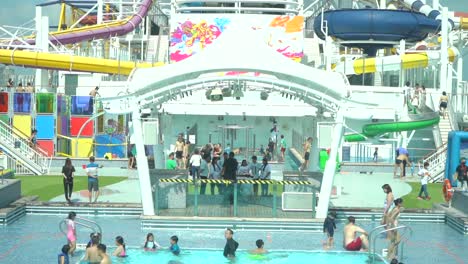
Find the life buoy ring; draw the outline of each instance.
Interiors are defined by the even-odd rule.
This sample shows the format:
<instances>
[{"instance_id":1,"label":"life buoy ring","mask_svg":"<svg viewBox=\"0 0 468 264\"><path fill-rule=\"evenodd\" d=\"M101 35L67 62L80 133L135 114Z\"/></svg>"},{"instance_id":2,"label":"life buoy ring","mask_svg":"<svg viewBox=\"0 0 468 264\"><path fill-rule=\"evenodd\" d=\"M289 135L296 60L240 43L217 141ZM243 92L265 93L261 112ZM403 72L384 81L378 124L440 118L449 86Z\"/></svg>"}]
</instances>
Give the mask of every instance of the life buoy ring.
<instances>
[{"instance_id":1,"label":"life buoy ring","mask_svg":"<svg viewBox=\"0 0 468 264\"><path fill-rule=\"evenodd\" d=\"M447 203L448 202L451 200L451 199L453 195L453 191L450 180L449 179L445 179L444 181L443 190L444 197Z\"/></svg>"}]
</instances>

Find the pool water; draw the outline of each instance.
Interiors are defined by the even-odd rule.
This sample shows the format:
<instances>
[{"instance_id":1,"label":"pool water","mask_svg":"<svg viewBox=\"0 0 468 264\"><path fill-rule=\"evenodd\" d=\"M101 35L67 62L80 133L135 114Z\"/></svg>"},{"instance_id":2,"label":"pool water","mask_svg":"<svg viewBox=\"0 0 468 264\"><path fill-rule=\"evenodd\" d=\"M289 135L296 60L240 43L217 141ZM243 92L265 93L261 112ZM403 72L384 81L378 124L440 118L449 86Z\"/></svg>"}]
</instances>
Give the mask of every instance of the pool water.
<instances>
[{"instance_id":1,"label":"pool water","mask_svg":"<svg viewBox=\"0 0 468 264\"><path fill-rule=\"evenodd\" d=\"M334 252L312 251L273 251L267 254L261 255L256 255L250 254L246 251L238 251L235 260L236 263L249 264L267 263L272 264L277 264L316 263L359 264L368 263L369 257L368 253L356 252ZM124 258L113 257L113 263L131 264L142 263L194 264L202 264L213 263L217 264L235 262L233 260L226 258L222 255L222 251L218 250L182 250L180 255L176 256L167 250L160 250L153 252L147 252L141 249L127 249L128 256ZM375 264L383 264L383 262L376 256Z\"/></svg>"}]
</instances>

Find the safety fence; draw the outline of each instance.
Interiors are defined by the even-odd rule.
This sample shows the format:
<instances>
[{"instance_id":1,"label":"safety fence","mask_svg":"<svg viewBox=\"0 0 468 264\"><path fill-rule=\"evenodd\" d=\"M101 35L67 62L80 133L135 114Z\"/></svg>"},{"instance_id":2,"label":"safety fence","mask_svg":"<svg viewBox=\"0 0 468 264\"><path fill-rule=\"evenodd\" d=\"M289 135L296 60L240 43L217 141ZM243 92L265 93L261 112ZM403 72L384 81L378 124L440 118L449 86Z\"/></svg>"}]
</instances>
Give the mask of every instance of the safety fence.
<instances>
[{"instance_id":1,"label":"safety fence","mask_svg":"<svg viewBox=\"0 0 468 264\"><path fill-rule=\"evenodd\" d=\"M258 218L315 218L317 204L318 200L319 184L315 181L303 176L287 177L295 180L272 180L250 179L227 180L223 179L194 179L185 175L179 174L183 177L162 178L152 177L153 198L156 215L165 216L189 216L212 217L235 217Z\"/></svg>"}]
</instances>

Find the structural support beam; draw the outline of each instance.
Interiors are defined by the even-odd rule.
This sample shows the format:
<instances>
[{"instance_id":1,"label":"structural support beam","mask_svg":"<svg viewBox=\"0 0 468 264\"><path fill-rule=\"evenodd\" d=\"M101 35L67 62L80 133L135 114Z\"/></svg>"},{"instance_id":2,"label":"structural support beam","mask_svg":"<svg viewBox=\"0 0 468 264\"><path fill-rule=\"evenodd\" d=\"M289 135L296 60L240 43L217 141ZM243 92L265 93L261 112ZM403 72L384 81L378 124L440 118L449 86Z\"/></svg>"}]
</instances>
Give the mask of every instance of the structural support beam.
<instances>
[{"instance_id":1,"label":"structural support beam","mask_svg":"<svg viewBox=\"0 0 468 264\"><path fill-rule=\"evenodd\" d=\"M440 69L440 88L443 92L444 91L451 92L451 88L452 87L448 87L447 77L448 75L448 68L449 64L448 57L448 39L449 35L448 28L449 24L448 17L448 10L445 6L442 10L441 31L441 35L442 39L440 51L441 52ZM448 89L450 88L450 91L446 90Z\"/></svg>"},{"instance_id":2,"label":"structural support beam","mask_svg":"<svg viewBox=\"0 0 468 264\"><path fill-rule=\"evenodd\" d=\"M330 199L334 178L336 171L336 157L338 154L338 150L340 145L343 138L344 118L344 109L339 109L337 113L336 121L335 125L333 129L333 138L332 138L330 155L325 167L319 196L319 200L316 217L319 218L326 218L328 211Z\"/></svg>"},{"instance_id":3,"label":"structural support beam","mask_svg":"<svg viewBox=\"0 0 468 264\"><path fill-rule=\"evenodd\" d=\"M48 37L49 31L49 20L47 16L42 16L42 7L37 5L36 10L36 16L35 20L36 26L36 49L43 52L48 52L49 41ZM36 69L35 88L36 92L40 92L42 90L48 89L49 83L48 70L44 69Z\"/></svg>"},{"instance_id":4,"label":"structural support beam","mask_svg":"<svg viewBox=\"0 0 468 264\"><path fill-rule=\"evenodd\" d=\"M153 197L147 156L146 156L143 138L142 123L138 107L133 109L132 116L132 125L133 137L136 149L136 153L137 169L139 180L140 185L141 199L143 210L143 215L153 215L155 214Z\"/></svg>"}]
</instances>

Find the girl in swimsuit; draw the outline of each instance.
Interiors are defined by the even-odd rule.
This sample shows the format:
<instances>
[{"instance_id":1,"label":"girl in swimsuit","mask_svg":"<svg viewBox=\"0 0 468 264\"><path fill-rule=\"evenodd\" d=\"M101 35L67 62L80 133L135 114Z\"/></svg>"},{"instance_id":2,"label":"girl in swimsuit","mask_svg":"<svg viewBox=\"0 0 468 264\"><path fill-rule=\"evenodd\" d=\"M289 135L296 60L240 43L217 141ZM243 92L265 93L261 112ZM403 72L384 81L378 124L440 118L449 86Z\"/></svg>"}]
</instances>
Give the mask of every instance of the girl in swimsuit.
<instances>
[{"instance_id":1,"label":"girl in swimsuit","mask_svg":"<svg viewBox=\"0 0 468 264\"><path fill-rule=\"evenodd\" d=\"M115 240L116 241L116 245L117 247L114 252L113 255L119 257L127 257L126 253L124 240L122 236L117 236Z\"/></svg>"},{"instance_id":2,"label":"girl in swimsuit","mask_svg":"<svg viewBox=\"0 0 468 264\"><path fill-rule=\"evenodd\" d=\"M76 213L74 212L70 212L66 221L67 225L67 237L69 244L70 248L69 253L72 256L76 248L76 228L75 223Z\"/></svg>"},{"instance_id":3,"label":"girl in swimsuit","mask_svg":"<svg viewBox=\"0 0 468 264\"><path fill-rule=\"evenodd\" d=\"M382 187L382 189L386 195L386 198L384 202L384 206L383 217L381 221L381 225L386 224L387 220L387 216L393 206L394 195L393 194L392 189L389 184L384 184Z\"/></svg>"},{"instance_id":4,"label":"girl in swimsuit","mask_svg":"<svg viewBox=\"0 0 468 264\"><path fill-rule=\"evenodd\" d=\"M145 251L154 251L159 248L160 248L160 246L155 240L154 242L154 237L153 233L148 233L146 239L145 244L144 242L144 247L143 247Z\"/></svg>"},{"instance_id":5,"label":"girl in swimsuit","mask_svg":"<svg viewBox=\"0 0 468 264\"><path fill-rule=\"evenodd\" d=\"M403 208L402 207L403 199L399 198L394 201L394 207L388 215L387 219L387 227L385 228L389 229L394 228L398 226L398 220L401 212ZM388 232L388 239L390 240L388 249L387 258L390 260L396 257L396 256L398 252L398 246L401 241L401 239L400 234L396 231L398 230L393 230Z\"/></svg>"}]
</instances>

